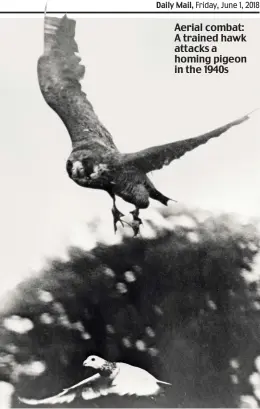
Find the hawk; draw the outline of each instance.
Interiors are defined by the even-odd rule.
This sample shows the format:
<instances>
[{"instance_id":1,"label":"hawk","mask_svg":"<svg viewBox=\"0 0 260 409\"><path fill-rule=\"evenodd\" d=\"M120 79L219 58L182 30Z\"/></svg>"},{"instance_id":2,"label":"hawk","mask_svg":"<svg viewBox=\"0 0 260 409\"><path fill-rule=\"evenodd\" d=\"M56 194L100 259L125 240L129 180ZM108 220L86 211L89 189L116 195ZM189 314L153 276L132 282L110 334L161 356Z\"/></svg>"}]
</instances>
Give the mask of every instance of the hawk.
<instances>
[{"instance_id":1,"label":"hawk","mask_svg":"<svg viewBox=\"0 0 260 409\"><path fill-rule=\"evenodd\" d=\"M160 393L162 389L160 385L163 384L171 386L171 384L157 379L144 369L121 362L110 362L92 354L82 363L86 367L90 367L95 369L97 373L90 377L64 390L60 393L54 396L47 398L38 400L34 399L27 399L19 397L19 400L24 403L30 405L55 404L71 403L77 396L81 396L85 400L91 400L103 396L113 394L121 396L154 397Z\"/></svg>"},{"instance_id":2,"label":"hawk","mask_svg":"<svg viewBox=\"0 0 260 409\"><path fill-rule=\"evenodd\" d=\"M158 191L147 175L150 172L160 169L165 165L169 165L172 161L181 157L186 153L205 143L212 138L218 137L232 127L245 121L249 118L249 114L218 128L199 136L152 147L133 153L121 153L117 148L110 133L101 122L96 114L92 105L87 96L82 90L81 83L85 73L85 67L80 63L81 59L78 55L78 48L75 38L76 21L68 18L66 14L61 18L46 16L45 9L44 26L44 53L39 57L37 68L40 90L46 102L58 115L66 126L72 142L72 150L65 165L69 177L78 185L87 188L106 190L113 200L112 212L115 232L119 221L123 226L123 214L116 206L116 196L134 205L135 209L131 212L133 220L131 225L136 236L142 223L138 210L148 208L150 199L156 200L167 206L170 199Z\"/></svg>"}]
</instances>

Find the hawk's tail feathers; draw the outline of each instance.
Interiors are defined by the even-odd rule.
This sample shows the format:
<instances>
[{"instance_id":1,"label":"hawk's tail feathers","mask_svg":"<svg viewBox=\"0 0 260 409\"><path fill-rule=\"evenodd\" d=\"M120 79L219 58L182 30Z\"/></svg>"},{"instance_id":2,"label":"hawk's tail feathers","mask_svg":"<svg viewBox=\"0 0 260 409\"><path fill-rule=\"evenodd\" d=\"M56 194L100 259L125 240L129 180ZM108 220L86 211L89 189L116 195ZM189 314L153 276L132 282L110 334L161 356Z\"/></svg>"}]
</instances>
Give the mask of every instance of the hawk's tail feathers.
<instances>
[{"instance_id":1,"label":"hawk's tail feathers","mask_svg":"<svg viewBox=\"0 0 260 409\"><path fill-rule=\"evenodd\" d=\"M173 201L176 202L176 200L171 199L167 197L158 191L157 190L153 190L155 191L150 192L149 191L150 195L151 198L160 202L166 206L167 206L169 201Z\"/></svg>"}]
</instances>

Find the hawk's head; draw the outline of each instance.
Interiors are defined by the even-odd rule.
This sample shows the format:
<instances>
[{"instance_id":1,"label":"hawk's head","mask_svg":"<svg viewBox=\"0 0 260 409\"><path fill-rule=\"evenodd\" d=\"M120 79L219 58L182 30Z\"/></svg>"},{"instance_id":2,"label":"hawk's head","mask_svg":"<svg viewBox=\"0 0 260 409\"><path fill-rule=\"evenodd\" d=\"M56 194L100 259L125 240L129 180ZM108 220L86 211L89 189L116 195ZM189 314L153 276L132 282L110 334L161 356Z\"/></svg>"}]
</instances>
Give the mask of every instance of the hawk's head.
<instances>
[{"instance_id":1,"label":"hawk's head","mask_svg":"<svg viewBox=\"0 0 260 409\"><path fill-rule=\"evenodd\" d=\"M86 159L82 158L69 158L67 162L66 167L68 173L71 178L77 178L90 177L94 170L94 162L91 160Z\"/></svg>"},{"instance_id":2,"label":"hawk's head","mask_svg":"<svg viewBox=\"0 0 260 409\"><path fill-rule=\"evenodd\" d=\"M108 169L107 165L101 163L97 163L94 159L86 156L78 155L74 155L76 154L70 156L67 162L66 168L70 178L75 179L87 178L92 180L97 179L103 175Z\"/></svg>"}]
</instances>

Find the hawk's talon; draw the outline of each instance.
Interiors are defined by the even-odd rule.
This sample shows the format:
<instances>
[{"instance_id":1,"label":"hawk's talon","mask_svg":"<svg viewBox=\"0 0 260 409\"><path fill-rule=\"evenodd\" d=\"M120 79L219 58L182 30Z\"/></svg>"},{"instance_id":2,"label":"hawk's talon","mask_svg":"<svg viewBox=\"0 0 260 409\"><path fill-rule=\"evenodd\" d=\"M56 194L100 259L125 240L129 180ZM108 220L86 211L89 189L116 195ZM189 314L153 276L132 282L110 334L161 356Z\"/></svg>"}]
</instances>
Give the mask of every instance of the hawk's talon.
<instances>
[{"instance_id":1,"label":"hawk's talon","mask_svg":"<svg viewBox=\"0 0 260 409\"><path fill-rule=\"evenodd\" d=\"M133 219L136 220L142 220L138 217L139 215L139 209L136 209L130 212L133 216Z\"/></svg>"},{"instance_id":2,"label":"hawk's talon","mask_svg":"<svg viewBox=\"0 0 260 409\"><path fill-rule=\"evenodd\" d=\"M114 230L116 234L117 228L117 222L120 222L123 228L124 226L123 222L124 223L121 219L124 215L125 214L121 213L115 206L112 208L112 212L114 220Z\"/></svg>"},{"instance_id":3,"label":"hawk's talon","mask_svg":"<svg viewBox=\"0 0 260 409\"><path fill-rule=\"evenodd\" d=\"M130 212L133 216L133 223L132 221L131 226L134 232L134 237L135 237L139 234L140 230L140 225L143 224L142 220L138 217L139 215L139 210L137 207L136 209Z\"/></svg>"},{"instance_id":4,"label":"hawk's talon","mask_svg":"<svg viewBox=\"0 0 260 409\"><path fill-rule=\"evenodd\" d=\"M135 237L139 234L140 230L140 225L144 224L143 223L142 220L138 217L136 216L131 224L131 226L134 232L134 237Z\"/></svg>"}]
</instances>

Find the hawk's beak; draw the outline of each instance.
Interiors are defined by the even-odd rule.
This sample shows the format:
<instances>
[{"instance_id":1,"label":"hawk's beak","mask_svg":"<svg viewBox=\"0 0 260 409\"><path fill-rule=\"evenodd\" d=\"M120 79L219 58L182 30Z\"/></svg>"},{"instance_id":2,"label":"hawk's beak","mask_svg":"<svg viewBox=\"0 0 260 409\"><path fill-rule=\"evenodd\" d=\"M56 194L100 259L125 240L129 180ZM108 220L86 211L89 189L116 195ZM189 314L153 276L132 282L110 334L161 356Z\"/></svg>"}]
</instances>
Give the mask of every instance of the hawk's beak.
<instances>
[{"instance_id":1,"label":"hawk's beak","mask_svg":"<svg viewBox=\"0 0 260 409\"><path fill-rule=\"evenodd\" d=\"M96 172L94 172L89 175L90 179L97 179L98 177L98 173Z\"/></svg>"},{"instance_id":2,"label":"hawk's beak","mask_svg":"<svg viewBox=\"0 0 260 409\"><path fill-rule=\"evenodd\" d=\"M73 177L77 178L79 177L83 177L84 175L84 168L82 164L82 162L78 161L77 161L73 163L72 172Z\"/></svg>"}]
</instances>

